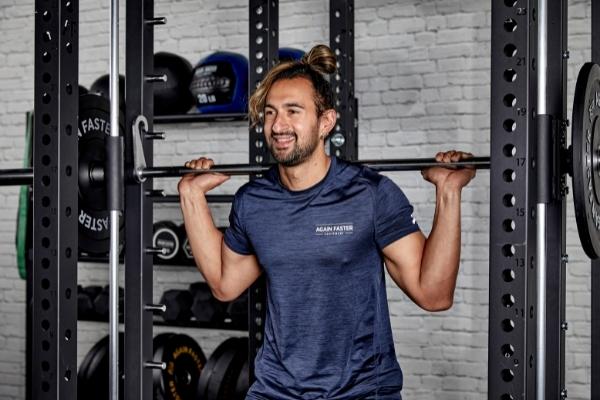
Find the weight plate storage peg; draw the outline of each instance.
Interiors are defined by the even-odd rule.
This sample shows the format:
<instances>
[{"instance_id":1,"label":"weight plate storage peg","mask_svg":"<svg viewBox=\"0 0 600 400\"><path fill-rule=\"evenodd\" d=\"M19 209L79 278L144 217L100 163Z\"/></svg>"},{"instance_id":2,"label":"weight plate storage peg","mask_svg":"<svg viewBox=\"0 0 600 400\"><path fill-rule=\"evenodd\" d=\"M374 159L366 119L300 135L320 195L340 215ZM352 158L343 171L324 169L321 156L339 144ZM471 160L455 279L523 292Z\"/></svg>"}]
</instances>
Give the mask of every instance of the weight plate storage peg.
<instances>
[{"instance_id":1,"label":"weight plate storage peg","mask_svg":"<svg viewBox=\"0 0 600 400\"><path fill-rule=\"evenodd\" d=\"M79 155L79 213L78 217L79 225L79 248L81 252L93 255L104 255L108 253L110 240L109 213L106 202L106 186L104 182L95 182L91 175L92 169L99 167L104 168L106 156L104 141L105 137L110 134L110 102L99 95L88 94L79 97L78 147ZM124 236L124 218L120 218L120 242L122 243ZM123 119L121 114L119 131L122 136L124 130Z\"/></svg>"},{"instance_id":2,"label":"weight plate storage peg","mask_svg":"<svg viewBox=\"0 0 600 400\"><path fill-rule=\"evenodd\" d=\"M156 336L153 341L154 349L154 360L166 363L166 370L153 370L154 392L154 400L197 400L196 392L199 379L202 371L206 363L206 358L199 344L189 336L182 334L165 333Z\"/></svg>"},{"instance_id":3,"label":"weight plate storage peg","mask_svg":"<svg viewBox=\"0 0 600 400\"><path fill-rule=\"evenodd\" d=\"M600 151L600 86L600 67L594 63L585 63L579 73L575 89L572 119L572 171L574 204L577 226L582 246L586 254L592 259L596 259L600 254Z\"/></svg>"}]
</instances>

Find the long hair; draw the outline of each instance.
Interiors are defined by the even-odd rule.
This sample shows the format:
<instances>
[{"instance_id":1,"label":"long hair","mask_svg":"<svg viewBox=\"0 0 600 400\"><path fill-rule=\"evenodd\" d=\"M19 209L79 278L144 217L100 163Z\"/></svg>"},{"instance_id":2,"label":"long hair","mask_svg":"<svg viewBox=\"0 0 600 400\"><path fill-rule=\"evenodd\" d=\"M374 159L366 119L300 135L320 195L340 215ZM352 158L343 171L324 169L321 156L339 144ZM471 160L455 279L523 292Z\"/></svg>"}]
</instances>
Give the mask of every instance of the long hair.
<instances>
[{"instance_id":1,"label":"long hair","mask_svg":"<svg viewBox=\"0 0 600 400\"><path fill-rule=\"evenodd\" d=\"M334 97L329 83L324 75L334 73L336 69L336 59L334 53L328 46L322 45L316 45L299 60L283 62L270 69L255 91L249 99L249 116L252 126L261 123L267 95L274 83L283 79L291 79L301 77L306 79L313 84L315 95L314 100L317 112L317 116L321 116L325 110L334 108Z\"/></svg>"}]
</instances>

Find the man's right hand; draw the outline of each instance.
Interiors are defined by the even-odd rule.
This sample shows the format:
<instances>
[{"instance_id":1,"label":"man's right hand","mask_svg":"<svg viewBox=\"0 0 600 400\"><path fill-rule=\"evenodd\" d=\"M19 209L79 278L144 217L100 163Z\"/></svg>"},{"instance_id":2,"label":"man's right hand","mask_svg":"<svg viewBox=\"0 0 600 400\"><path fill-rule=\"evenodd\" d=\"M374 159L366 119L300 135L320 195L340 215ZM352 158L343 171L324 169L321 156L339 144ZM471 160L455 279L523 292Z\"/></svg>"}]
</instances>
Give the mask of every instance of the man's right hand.
<instances>
[{"instance_id":1,"label":"man's right hand","mask_svg":"<svg viewBox=\"0 0 600 400\"><path fill-rule=\"evenodd\" d=\"M217 173L205 173L203 174L185 174L180 180L178 184L178 191L182 196L193 195L200 193L204 194L225 182L230 178L229 176ZM202 157L198 159L189 161L185 163L185 168L207 170L214 166L214 161L211 159Z\"/></svg>"}]
</instances>

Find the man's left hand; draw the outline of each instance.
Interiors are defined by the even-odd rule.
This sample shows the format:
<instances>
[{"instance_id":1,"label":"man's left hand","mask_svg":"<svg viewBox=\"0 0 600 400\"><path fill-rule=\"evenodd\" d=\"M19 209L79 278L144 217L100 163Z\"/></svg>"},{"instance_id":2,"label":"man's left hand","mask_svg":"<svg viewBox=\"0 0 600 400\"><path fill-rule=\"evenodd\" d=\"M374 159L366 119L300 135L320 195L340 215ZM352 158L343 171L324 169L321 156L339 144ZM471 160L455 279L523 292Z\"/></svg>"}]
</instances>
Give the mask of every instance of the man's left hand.
<instances>
[{"instance_id":1,"label":"man's left hand","mask_svg":"<svg viewBox=\"0 0 600 400\"><path fill-rule=\"evenodd\" d=\"M438 167L432 167L422 170L421 172L424 179L434 184L439 189L453 189L460 190L470 182L476 176L476 170L472 167L450 168L444 168L442 164ZM473 157L473 154L460 151L453 150L449 151L436 153L435 160L441 164L466 160Z\"/></svg>"}]
</instances>

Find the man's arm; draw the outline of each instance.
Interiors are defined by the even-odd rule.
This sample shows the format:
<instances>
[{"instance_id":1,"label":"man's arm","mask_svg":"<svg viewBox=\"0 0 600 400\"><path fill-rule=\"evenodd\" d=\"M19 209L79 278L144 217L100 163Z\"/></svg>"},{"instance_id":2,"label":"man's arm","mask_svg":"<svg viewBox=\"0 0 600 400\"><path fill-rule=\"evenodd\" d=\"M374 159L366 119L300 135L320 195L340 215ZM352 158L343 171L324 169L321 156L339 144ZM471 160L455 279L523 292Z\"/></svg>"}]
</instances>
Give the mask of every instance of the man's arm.
<instances>
[{"instance_id":1,"label":"man's arm","mask_svg":"<svg viewBox=\"0 0 600 400\"><path fill-rule=\"evenodd\" d=\"M441 311L450 308L453 302L460 259L461 235L461 190L475 175L475 171L471 169L453 170L437 167L422 171L424 178L436 185L436 207L431 232L427 239L420 231L408 235L386 246L383 250L384 259L389 273L396 284L418 305L427 311ZM451 151L444 153L438 153L435 158L439 162L453 162L472 157L469 153Z\"/></svg>"},{"instance_id":2,"label":"man's arm","mask_svg":"<svg viewBox=\"0 0 600 400\"><path fill-rule=\"evenodd\" d=\"M249 287L260 275L262 271L255 256L238 254L229 248L224 242L222 233L215 227L205 194L228 179L228 177L220 174L203 174L194 176L190 175L184 176L178 184L178 190L180 194L180 201L186 232L196 265L210 287L214 296L221 301L230 301L235 299ZM187 168L208 169L214 164L211 159L202 158L185 163Z\"/></svg>"}]
</instances>

